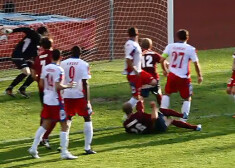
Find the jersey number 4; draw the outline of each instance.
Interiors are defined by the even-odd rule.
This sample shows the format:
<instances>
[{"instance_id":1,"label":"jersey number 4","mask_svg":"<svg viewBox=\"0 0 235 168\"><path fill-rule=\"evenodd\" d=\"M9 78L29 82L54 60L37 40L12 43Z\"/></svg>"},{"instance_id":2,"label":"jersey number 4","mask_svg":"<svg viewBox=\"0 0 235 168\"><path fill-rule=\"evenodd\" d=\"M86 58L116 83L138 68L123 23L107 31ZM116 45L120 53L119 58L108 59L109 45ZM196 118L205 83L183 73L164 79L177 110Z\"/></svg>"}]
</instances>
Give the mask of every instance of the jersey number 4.
<instances>
[{"instance_id":1,"label":"jersey number 4","mask_svg":"<svg viewBox=\"0 0 235 168\"><path fill-rule=\"evenodd\" d=\"M49 74L47 74L46 77L47 83L47 87L46 85L47 90L53 90L54 83L53 76Z\"/></svg>"},{"instance_id":2,"label":"jersey number 4","mask_svg":"<svg viewBox=\"0 0 235 168\"><path fill-rule=\"evenodd\" d=\"M183 59L185 54L186 53L181 52L177 53L178 52L172 52L172 58L173 58L171 67L176 68L182 68Z\"/></svg>"}]
</instances>

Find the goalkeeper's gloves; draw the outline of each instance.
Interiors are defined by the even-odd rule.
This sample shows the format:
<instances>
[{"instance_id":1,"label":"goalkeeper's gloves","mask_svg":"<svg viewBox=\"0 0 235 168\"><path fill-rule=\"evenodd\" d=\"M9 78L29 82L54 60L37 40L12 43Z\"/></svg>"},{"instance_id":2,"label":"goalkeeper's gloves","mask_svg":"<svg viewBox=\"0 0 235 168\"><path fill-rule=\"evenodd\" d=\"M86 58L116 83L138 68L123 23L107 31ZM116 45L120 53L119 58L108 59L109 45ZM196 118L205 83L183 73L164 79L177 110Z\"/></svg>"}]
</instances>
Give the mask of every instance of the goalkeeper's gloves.
<instances>
[{"instance_id":1,"label":"goalkeeper's gloves","mask_svg":"<svg viewBox=\"0 0 235 168\"><path fill-rule=\"evenodd\" d=\"M1 30L3 34L9 34L13 32L13 30L12 29L8 29L4 28Z\"/></svg>"},{"instance_id":2,"label":"goalkeeper's gloves","mask_svg":"<svg viewBox=\"0 0 235 168\"><path fill-rule=\"evenodd\" d=\"M92 108L91 104L89 103L87 104L88 114L91 115L93 111Z\"/></svg>"}]
</instances>

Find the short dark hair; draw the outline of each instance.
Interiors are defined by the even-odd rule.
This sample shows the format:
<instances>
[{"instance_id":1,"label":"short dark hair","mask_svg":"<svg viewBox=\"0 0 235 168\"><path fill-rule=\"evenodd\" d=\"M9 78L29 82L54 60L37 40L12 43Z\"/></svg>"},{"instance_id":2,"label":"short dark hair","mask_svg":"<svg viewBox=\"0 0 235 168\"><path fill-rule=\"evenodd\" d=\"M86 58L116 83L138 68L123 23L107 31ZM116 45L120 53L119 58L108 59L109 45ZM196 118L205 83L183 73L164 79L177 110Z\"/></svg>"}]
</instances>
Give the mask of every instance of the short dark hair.
<instances>
[{"instance_id":1,"label":"short dark hair","mask_svg":"<svg viewBox=\"0 0 235 168\"><path fill-rule=\"evenodd\" d=\"M138 30L136 27L132 27L128 29L128 33L129 37L134 37L138 35L139 35Z\"/></svg>"},{"instance_id":2,"label":"short dark hair","mask_svg":"<svg viewBox=\"0 0 235 168\"><path fill-rule=\"evenodd\" d=\"M38 28L37 29L37 33L41 34L41 35L45 33L46 32L48 32L47 28L43 26L42 26Z\"/></svg>"},{"instance_id":3,"label":"short dark hair","mask_svg":"<svg viewBox=\"0 0 235 168\"><path fill-rule=\"evenodd\" d=\"M78 46L74 46L71 50L71 56L74 57L79 58L82 53L82 49Z\"/></svg>"},{"instance_id":4,"label":"short dark hair","mask_svg":"<svg viewBox=\"0 0 235 168\"><path fill-rule=\"evenodd\" d=\"M180 40L184 41L188 39L189 33L188 31L184 29L179 29L181 30L178 30L177 34L176 34L179 40Z\"/></svg>"},{"instance_id":5,"label":"short dark hair","mask_svg":"<svg viewBox=\"0 0 235 168\"><path fill-rule=\"evenodd\" d=\"M45 49L50 49L52 45L52 44L51 40L47 37L43 38L42 38L41 42L41 46Z\"/></svg>"},{"instance_id":6,"label":"short dark hair","mask_svg":"<svg viewBox=\"0 0 235 168\"><path fill-rule=\"evenodd\" d=\"M52 52L52 58L54 61L58 61L60 58L61 53L60 50L56 49L55 48Z\"/></svg>"}]
</instances>

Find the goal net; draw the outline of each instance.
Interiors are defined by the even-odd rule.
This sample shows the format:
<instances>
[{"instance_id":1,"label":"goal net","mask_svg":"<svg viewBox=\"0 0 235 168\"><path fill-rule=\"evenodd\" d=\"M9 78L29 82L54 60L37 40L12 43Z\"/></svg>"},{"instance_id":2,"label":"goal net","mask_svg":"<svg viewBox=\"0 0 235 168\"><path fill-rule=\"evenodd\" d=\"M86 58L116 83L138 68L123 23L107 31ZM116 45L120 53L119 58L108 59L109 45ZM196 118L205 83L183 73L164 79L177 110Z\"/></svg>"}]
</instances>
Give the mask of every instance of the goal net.
<instances>
[{"instance_id":1,"label":"goal net","mask_svg":"<svg viewBox=\"0 0 235 168\"><path fill-rule=\"evenodd\" d=\"M53 47L61 50L65 52L69 50L75 45L81 46L85 52L82 58L87 61L93 61L119 59L124 58L124 53L123 48L124 44L127 39L127 28L134 26L139 28L140 38L151 38L153 41L153 49L160 53L167 43L168 38L167 25L167 4L168 0L83 0L54 0L50 1L46 0L0 0L0 6L2 6L2 10L0 13L0 27L8 27L12 28L25 26L35 28L44 24L49 30L54 42ZM0 90L3 91L3 86L8 85L4 82L12 80L17 74L21 73L15 67L11 60L11 54L14 47L17 43L24 35L20 33L14 33L9 35L7 40L4 39L0 41Z\"/></svg>"}]
</instances>

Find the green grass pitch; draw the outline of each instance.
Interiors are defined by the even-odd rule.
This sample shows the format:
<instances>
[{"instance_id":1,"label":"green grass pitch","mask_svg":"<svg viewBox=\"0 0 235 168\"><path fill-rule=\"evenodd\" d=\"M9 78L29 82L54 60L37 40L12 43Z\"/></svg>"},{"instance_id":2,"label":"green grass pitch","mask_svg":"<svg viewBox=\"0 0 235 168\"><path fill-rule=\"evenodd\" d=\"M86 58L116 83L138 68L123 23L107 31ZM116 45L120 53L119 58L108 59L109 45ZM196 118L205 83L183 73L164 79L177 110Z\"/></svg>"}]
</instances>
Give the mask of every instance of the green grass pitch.
<instances>
[{"instance_id":1,"label":"green grass pitch","mask_svg":"<svg viewBox=\"0 0 235 168\"><path fill-rule=\"evenodd\" d=\"M82 133L83 127L83 119L78 117L74 118L71 130L69 150L75 155L80 156L76 161L60 160L60 156L56 149L59 145L59 124L52 133L51 140L52 150L47 150L43 147L39 147L39 151L40 159L32 159L27 150L30 146L34 135L39 125L39 116L41 108L35 82L28 90L32 92L30 99L25 99L17 95L15 99L2 95L0 97L0 168L16 168L21 167L42 168L70 168L74 167L85 168L91 167L110 168L156 168L160 167L173 168L231 168L235 167L235 119L231 117L235 112L235 103L233 99L225 93L226 88L226 84L231 75L232 54L235 48L228 49L222 49L203 51L198 52L203 74L204 80L202 85L198 85L193 65L191 65L192 73L192 83L194 87L194 92L189 122L195 124L202 124L202 132L191 131L170 126L167 132L162 134L144 135L130 135L125 133L122 127L122 118L123 114L121 108L122 103L130 98L130 89L125 76L121 74L123 67L123 60L116 60L112 62L103 61L91 63L91 67L92 79L90 80L91 92L91 100L95 114L93 117L93 124L95 129L92 148L98 153L94 155L83 155L84 138ZM174 94L171 98L171 108L180 111L181 105L181 100L178 94ZM9 82L5 81L0 83L1 87L0 92L2 93ZM155 99L152 95L145 102L146 109L149 111L148 102ZM163 89L167 79L161 75L161 83Z\"/></svg>"}]
</instances>

